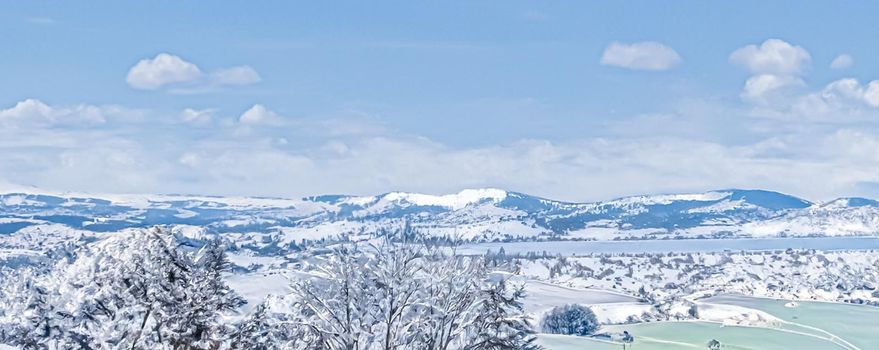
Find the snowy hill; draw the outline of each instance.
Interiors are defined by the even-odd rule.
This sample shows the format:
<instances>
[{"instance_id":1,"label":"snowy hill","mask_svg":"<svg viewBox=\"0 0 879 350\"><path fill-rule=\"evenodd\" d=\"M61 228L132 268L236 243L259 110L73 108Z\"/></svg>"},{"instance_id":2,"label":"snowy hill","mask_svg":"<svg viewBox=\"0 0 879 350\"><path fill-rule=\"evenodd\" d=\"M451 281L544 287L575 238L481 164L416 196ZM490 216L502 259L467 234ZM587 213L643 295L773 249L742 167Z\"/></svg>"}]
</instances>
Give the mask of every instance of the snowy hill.
<instances>
[{"instance_id":1,"label":"snowy hill","mask_svg":"<svg viewBox=\"0 0 879 350\"><path fill-rule=\"evenodd\" d=\"M325 195L295 199L189 196L181 195L99 195L47 193L31 190L0 194L0 234L37 234L64 229L79 233L97 233L160 225L191 227L190 231L244 235L256 241L271 241L275 244L289 244L303 240L395 230L407 224L433 236L479 241L547 239L588 239L592 240L715 237L838 235L874 235L879 233L879 202L861 198L843 198L825 203L815 203L772 191L730 189L691 194L643 195L590 203L566 203L498 189L470 189L455 194L441 195L395 192L372 196Z\"/></svg>"}]
</instances>

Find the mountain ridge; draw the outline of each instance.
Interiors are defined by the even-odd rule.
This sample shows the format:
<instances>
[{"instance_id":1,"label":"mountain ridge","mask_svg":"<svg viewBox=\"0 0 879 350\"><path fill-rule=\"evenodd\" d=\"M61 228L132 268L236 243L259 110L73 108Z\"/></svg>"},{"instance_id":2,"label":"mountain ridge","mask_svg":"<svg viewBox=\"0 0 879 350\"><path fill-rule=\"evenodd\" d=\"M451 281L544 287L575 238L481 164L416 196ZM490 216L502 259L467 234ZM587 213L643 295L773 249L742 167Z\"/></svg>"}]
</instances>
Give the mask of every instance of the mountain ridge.
<instances>
[{"instance_id":1,"label":"mountain ridge","mask_svg":"<svg viewBox=\"0 0 879 350\"><path fill-rule=\"evenodd\" d=\"M628 196L605 201L578 203L560 201L494 188L463 190L455 194L435 195L406 192L389 192L373 196L331 195L304 197L300 199L277 198L170 195L136 195L42 194L37 191L0 194L0 234L12 234L22 231L63 227L86 232L108 232L161 225L198 227L206 233L265 235L285 244L299 241L394 230L407 225L433 236L475 241L564 239L593 240L689 238L725 238L778 236L879 235L879 202L867 198L845 197L826 202L813 202L779 192L751 189L725 189L695 193Z\"/></svg>"}]
</instances>

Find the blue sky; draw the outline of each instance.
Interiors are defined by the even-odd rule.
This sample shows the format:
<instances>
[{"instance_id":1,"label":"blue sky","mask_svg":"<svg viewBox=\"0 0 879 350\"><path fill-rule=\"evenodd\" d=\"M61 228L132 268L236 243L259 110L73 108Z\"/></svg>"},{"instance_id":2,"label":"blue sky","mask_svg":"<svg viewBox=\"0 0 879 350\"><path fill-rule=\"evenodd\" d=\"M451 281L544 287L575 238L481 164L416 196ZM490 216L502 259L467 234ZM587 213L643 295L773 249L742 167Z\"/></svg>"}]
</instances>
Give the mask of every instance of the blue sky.
<instances>
[{"instance_id":1,"label":"blue sky","mask_svg":"<svg viewBox=\"0 0 879 350\"><path fill-rule=\"evenodd\" d=\"M822 2L513 2L178 2L3 2L0 14L0 37L5 45L0 60L0 181L57 190L100 192L144 192L290 196L324 193L368 194L397 190L443 193L470 187L499 187L567 200L593 200L640 193L695 191L732 187L768 188L820 200L844 195L879 196L878 124L879 112L879 56L874 4Z\"/></svg>"}]
</instances>

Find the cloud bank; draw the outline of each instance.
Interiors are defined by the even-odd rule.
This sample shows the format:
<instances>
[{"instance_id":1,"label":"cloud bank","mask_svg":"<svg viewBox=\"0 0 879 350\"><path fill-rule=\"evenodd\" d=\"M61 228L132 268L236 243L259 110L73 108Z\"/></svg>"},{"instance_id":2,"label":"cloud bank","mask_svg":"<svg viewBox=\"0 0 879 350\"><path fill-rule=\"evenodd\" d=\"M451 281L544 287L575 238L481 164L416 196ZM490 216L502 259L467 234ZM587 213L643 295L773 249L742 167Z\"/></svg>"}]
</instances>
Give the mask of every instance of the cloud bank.
<instances>
[{"instance_id":1,"label":"cloud bank","mask_svg":"<svg viewBox=\"0 0 879 350\"><path fill-rule=\"evenodd\" d=\"M761 126L774 131L767 134L756 127L731 144L707 135L697 138L655 130L641 135L614 133L564 141L528 139L487 146L457 147L417 135L402 134L379 128L362 127L360 132L337 133L336 126L356 124L354 120L328 124L325 118L304 118L242 133L239 128L282 118L266 106L256 105L238 115L212 109L187 109L177 112L141 111L138 118L96 106L53 106L27 99L0 111L0 119L17 127L0 128L0 171L7 181L50 189L138 193L187 193L233 195L299 196L326 193L370 194L398 190L437 193L452 192L469 187L499 187L566 200L598 200L628 194L689 191L736 187L755 187L786 191L817 200L848 193L862 193L879 188L879 160L874 153L879 147L879 135L849 127L823 124L787 130L779 122ZM684 124L706 130L717 130L716 124L730 124L723 111L712 110L711 118L691 118ZM863 85L845 85L834 89L862 98L871 88ZM56 125L79 120L80 128L60 128ZM102 122L95 118L95 108L102 111ZM672 120L687 119L687 115L672 115ZM730 118L742 118L731 110Z\"/></svg>"}]
</instances>

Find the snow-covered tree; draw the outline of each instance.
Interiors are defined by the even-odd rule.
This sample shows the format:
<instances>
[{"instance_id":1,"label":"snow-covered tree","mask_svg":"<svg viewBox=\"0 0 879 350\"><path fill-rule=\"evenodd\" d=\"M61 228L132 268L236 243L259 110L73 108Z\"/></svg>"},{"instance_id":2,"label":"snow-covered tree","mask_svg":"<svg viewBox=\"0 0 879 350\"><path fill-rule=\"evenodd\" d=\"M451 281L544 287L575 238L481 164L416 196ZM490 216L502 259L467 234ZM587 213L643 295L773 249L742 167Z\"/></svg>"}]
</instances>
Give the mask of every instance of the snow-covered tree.
<instances>
[{"instance_id":1,"label":"snow-covered tree","mask_svg":"<svg viewBox=\"0 0 879 350\"><path fill-rule=\"evenodd\" d=\"M376 306L373 317L376 321L382 349L386 350L397 349L413 342L417 335L414 319L415 306L419 303L421 295L429 280L424 278L422 273L425 263L422 258L420 250L407 246L394 244L388 241L384 241L378 246L372 247L372 260L371 269L366 273L372 281Z\"/></svg>"},{"instance_id":2,"label":"snow-covered tree","mask_svg":"<svg viewBox=\"0 0 879 350\"><path fill-rule=\"evenodd\" d=\"M541 323L541 328L545 333L587 336L593 333L598 329L599 324L595 315L591 309L585 306L576 304L569 304L562 306L556 307L549 311L544 317Z\"/></svg>"},{"instance_id":3,"label":"snow-covered tree","mask_svg":"<svg viewBox=\"0 0 879 350\"><path fill-rule=\"evenodd\" d=\"M272 323L265 304L259 304L252 314L239 324L237 329L231 340L231 347L235 349L268 350L280 349L278 339L274 338L276 325Z\"/></svg>"},{"instance_id":4,"label":"snow-covered tree","mask_svg":"<svg viewBox=\"0 0 879 350\"><path fill-rule=\"evenodd\" d=\"M430 263L425 264L426 273L430 278L424 289L424 296L429 302L422 303L417 332L419 336L418 342L426 350L441 350L458 348L463 345L462 339L466 334L466 324L474 318L477 311L475 307L480 283L485 274L484 264L479 259L466 257L456 258L450 258L439 252L435 252L426 260Z\"/></svg>"},{"instance_id":5,"label":"snow-covered tree","mask_svg":"<svg viewBox=\"0 0 879 350\"><path fill-rule=\"evenodd\" d=\"M7 303L0 313L0 342L17 345L24 349L42 349L67 344L67 340L65 336L69 314L57 309L52 301L56 299L54 290L34 282L38 272L33 269L25 268L17 271L7 271L3 277L5 282L0 290L0 298ZM77 344L82 342L81 337L75 337ZM82 348L88 348L87 344Z\"/></svg>"},{"instance_id":6,"label":"snow-covered tree","mask_svg":"<svg viewBox=\"0 0 879 350\"><path fill-rule=\"evenodd\" d=\"M376 322L372 310L375 306L373 280L367 276L370 262L356 247L339 247L319 269L318 277L303 279L293 285L293 297L297 300L295 307L299 312L297 316L301 324L316 336L314 346L330 350L353 350L368 349L371 342L376 339L372 329Z\"/></svg>"},{"instance_id":7,"label":"snow-covered tree","mask_svg":"<svg viewBox=\"0 0 879 350\"><path fill-rule=\"evenodd\" d=\"M238 324L235 332L229 342L230 349L255 350L309 349L317 349L320 343L309 329L290 319L285 315L281 315L271 311L270 306L265 302L256 307L252 314Z\"/></svg>"},{"instance_id":8,"label":"snow-covered tree","mask_svg":"<svg viewBox=\"0 0 879 350\"><path fill-rule=\"evenodd\" d=\"M244 303L222 278L229 265L225 256L226 246L219 241L207 242L178 237L162 229L119 233L78 249L46 271L25 268L0 272L7 283L0 285L0 298L14 302L0 309L0 341L27 349L142 349L191 350L259 349L264 350L376 350L533 349L533 336L521 307L522 289L511 285L506 274L490 273L486 258L448 255L443 248L412 241L412 236L401 236L374 244L340 243L309 258L308 267L293 284L291 295L271 297L238 323L228 322L226 315Z\"/></svg>"},{"instance_id":9,"label":"snow-covered tree","mask_svg":"<svg viewBox=\"0 0 879 350\"><path fill-rule=\"evenodd\" d=\"M295 323L317 335L311 347L346 350L389 349L532 349L533 336L519 302L523 296L521 288L510 287L507 280L496 275L488 276L483 258L451 256L444 254L441 250L408 243L403 244L386 241L377 245L364 247L355 244L338 246L319 266L312 276L294 283L292 297L295 301Z\"/></svg>"},{"instance_id":10,"label":"snow-covered tree","mask_svg":"<svg viewBox=\"0 0 879 350\"><path fill-rule=\"evenodd\" d=\"M190 292L175 319L175 323L180 330L176 331L183 336L182 343L189 344L195 348L211 349L216 348L221 344L225 335L229 332L224 325L218 322L218 318L222 312L234 310L245 302L223 281L222 273L228 269L228 263L225 253L226 247L222 242L214 240L210 242L201 249L193 262L188 285Z\"/></svg>"},{"instance_id":11,"label":"snow-covered tree","mask_svg":"<svg viewBox=\"0 0 879 350\"><path fill-rule=\"evenodd\" d=\"M464 349L471 350L507 350L540 349L533 343L535 339L527 319L523 314L521 300L524 296L524 290L520 287L511 287L507 279L497 278L481 288L478 294L477 310L478 314L469 326L471 334L468 344Z\"/></svg>"},{"instance_id":12,"label":"snow-covered tree","mask_svg":"<svg viewBox=\"0 0 879 350\"><path fill-rule=\"evenodd\" d=\"M223 282L220 274L226 266L224 254L217 243L210 244L192 259L192 254L178 248L172 235L160 229L116 235L79 250L72 262L60 261L50 273L30 278L23 282L28 288L15 288L9 300L19 300L18 312L23 316L17 331L3 332L3 341L27 348L65 349L70 348L93 349L117 348L134 349L216 349L221 345L225 331L218 318L220 312L231 310L242 302Z\"/></svg>"}]
</instances>

